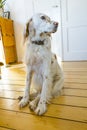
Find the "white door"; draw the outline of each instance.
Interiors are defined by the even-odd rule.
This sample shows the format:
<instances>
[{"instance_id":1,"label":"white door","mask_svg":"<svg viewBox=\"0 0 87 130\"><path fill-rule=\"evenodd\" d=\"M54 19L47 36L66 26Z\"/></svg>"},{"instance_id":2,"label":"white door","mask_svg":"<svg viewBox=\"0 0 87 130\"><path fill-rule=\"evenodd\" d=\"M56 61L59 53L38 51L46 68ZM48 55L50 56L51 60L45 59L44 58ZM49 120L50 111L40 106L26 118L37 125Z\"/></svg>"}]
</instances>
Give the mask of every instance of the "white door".
<instances>
[{"instance_id":1,"label":"white door","mask_svg":"<svg viewBox=\"0 0 87 130\"><path fill-rule=\"evenodd\" d=\"M54 34L52 36L52 51L57 54L58 58L61 57L62 57L62 52L61 37L61 24L60 9L60 0L33 0L33 7L34 13L42 13L46 14L52 18L52 20L58 21L59 22L59 26L58 31Z\"/></svg>"},{"instance_id":2,"label":"white door","mask_svg":"<svg viewBox=\"0 0 87 130\"><path fill-rule=\"evenodd\" d=\"M87 60L87 0L61 0L62 14L62 32L63 38L62 36L63 40L63 60L66 61L84 60Z\"/></svg>"}]
</instances>

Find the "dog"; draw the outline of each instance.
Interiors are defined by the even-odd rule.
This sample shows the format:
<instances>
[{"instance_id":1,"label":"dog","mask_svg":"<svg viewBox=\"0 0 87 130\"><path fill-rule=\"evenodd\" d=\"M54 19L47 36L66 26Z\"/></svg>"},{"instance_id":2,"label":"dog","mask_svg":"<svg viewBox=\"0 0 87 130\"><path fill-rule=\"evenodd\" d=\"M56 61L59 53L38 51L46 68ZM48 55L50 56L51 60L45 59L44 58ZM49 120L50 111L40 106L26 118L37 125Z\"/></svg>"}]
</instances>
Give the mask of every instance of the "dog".
<instances>
[{"instance_id":1,"label":"dog","mask_svg":"<svg viewBox=\"0 0 87 130\"><path fill-rule=\"evenodd\" d=\"M25 106L29 103L29 107L38 115L43 115L47 110L47 105L53 97L59 95L63 86L64 79L63 72L58 63L56 55L51 52L51 34L56 32L58 27L58 22L52 21L47 15L41 14L36 14L27 22L25 31L24 36L24 37L26 44L25 58L26 70L26 86L23 98L21 100L19 103L19 107L21 108ZM30 90L31 86L33 86L35 91L35 96L33 100L31 102L30 99Z\"/></svg>"}]
</instances>

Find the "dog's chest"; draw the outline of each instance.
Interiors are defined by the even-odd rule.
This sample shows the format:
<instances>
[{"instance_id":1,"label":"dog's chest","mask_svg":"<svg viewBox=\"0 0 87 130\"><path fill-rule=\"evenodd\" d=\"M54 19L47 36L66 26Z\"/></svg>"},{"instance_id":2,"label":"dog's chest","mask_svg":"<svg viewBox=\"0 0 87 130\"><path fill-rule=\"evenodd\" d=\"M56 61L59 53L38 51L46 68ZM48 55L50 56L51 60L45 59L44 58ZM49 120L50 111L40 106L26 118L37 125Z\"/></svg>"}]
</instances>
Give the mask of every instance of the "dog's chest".
<instances>
[{"instance_id":1,"label":"dog's chest","mask_svg":"<svg viewBox=\"0 0 87 130\"><path fill-rule=\"evenodd\" d=\"M26 61L28 64L33 66L33 65L37 66L35 65L41 65L42 64L45 59L46 61L46 58L48 54L48 53L47 49L42 46L31 45L27 47L26 54L26 58L25 56L26 60Z\"/></svg>"}]
</instances>

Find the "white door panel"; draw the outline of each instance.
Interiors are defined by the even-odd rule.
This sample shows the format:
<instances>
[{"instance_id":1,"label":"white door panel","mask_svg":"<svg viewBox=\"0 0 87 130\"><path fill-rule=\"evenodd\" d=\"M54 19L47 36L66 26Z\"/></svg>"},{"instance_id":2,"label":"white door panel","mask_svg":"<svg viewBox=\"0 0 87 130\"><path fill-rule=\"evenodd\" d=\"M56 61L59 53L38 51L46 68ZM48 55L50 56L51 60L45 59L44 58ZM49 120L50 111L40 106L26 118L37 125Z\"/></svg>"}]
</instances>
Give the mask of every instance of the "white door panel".
<instances>
[{"instance_id":1,"label":"white door panel","mask_svg":"<svg viewBox=\"0 0 87 130\"><path fill-rule=\"evenodd\" d=\"M87 12L86 14L87 10L87 0L67 0L67 8L68 14L67 15L69 24L72 26L72 24L76 26L77 24L77 26L86 24L87 26Z\"/></svg>"},{"instance_id":2,"label":"white door panel","mask_svg":"<svg viewBox=\"0 0 87 130\"><path fill-rule=\"evenodd\" d=\"M83 53L87 51L87 46L84 45L86 45L87 37L87 26L85 27L86 26L82 27L84 26L80 27L82 26L79 27L75 28L77 27L73 28L75 27L69 29L68 32L68 42L70 46L69 47L70 52L82 52Z\"/></svg>"},{"instance_id":3,"label":"white door panel","mask_svg":"<svg viewBox=\"0 0 87 130\"><path fill-rule=\"evenodd\" d=\"M86 14L87 10L87 0L61 0L62 10L62 27L63 43L63 52L64 50L63 60L67 61L82 60L87 60L87 12Z\"/></svg>"},{"instance_id":4,"label":"white door panel","mask_svg":"<svg viewBox=\"0 0 87 130\"><path fill-rule=\"evenodd\" d=\"M59 23L58 31L54 34L52 36L52 51L57 54L57 56L63 57L62 56L62 52L61 37L61 24L60 9L60 0L33 0L34 9L34 13L42 13L46 14L50 17L51 17L52 20L60 22Z\"/></svg>"}]
</instances>

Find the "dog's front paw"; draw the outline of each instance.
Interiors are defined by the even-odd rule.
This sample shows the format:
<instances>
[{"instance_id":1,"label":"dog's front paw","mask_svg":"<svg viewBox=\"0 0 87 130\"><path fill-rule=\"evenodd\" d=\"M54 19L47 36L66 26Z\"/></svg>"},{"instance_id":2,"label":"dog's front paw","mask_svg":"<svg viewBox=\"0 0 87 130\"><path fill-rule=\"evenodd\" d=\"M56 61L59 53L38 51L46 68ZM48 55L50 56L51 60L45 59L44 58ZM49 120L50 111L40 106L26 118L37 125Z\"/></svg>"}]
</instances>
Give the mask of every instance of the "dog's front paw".
<instances>
[{"instance_id":1,"label":"dog's front paw","mask_svg":"<svg viewBox=\"0 0 87 130\"><path fill-rule=\"evenodd\" d=\"M34 111L35 110L37 106L37 102L34 100L29 103L29 108Z\"/></svg>"},{"instance_id":2,"label":"dog's front paw","mask_svg":"<svg viewBox=\"0 0 87 130\"><path fill-rule=\"evenodd\" d=\"M47 107L45 103L39 103L35 111L36 114L38 115L42 115L47 111Z\"/></svg>"},{"instance_id":3,"label":"dog's front paw","mask_svg":"<svg viewBox=\"0 0 87 130\"><path fill-rule=\"evenodd\" d=\"M19 103L19 108L22 108L26 106L29 102L29 98L25 97L27 98L23 97L21 101Z\"/></svg>"}]
</instances>

